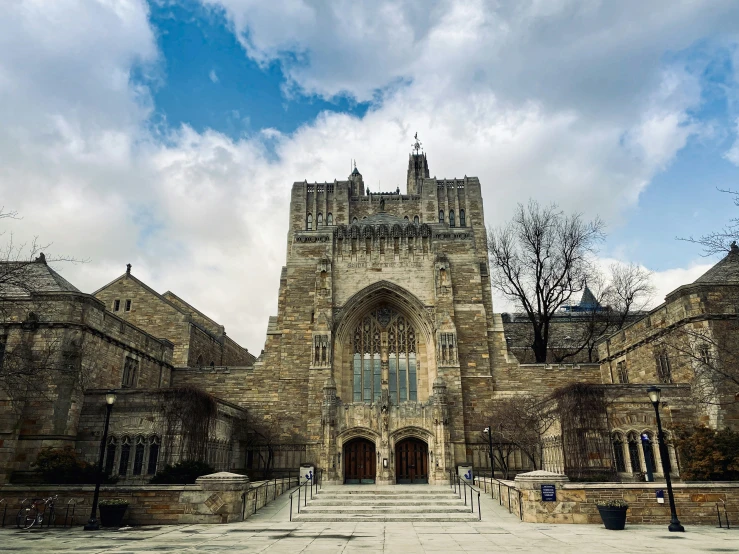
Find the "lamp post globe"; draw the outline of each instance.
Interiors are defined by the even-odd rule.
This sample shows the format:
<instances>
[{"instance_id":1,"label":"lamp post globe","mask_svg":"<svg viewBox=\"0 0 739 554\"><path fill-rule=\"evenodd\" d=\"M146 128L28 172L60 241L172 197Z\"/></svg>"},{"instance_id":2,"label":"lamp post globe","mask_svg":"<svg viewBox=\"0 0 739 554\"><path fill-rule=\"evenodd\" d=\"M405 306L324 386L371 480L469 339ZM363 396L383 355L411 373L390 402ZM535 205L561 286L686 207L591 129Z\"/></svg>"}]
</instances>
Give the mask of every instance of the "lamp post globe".
<instances>
[{"instance_id":1,"label":"lamp post globe","mask_svg":"<svg viewBox=\"0 0 739 554\"><path fill-rule=\"evenodd\" d=\"M669 468L667 462L669 454L666 447L664 437L659 410L661 395L661 389L655 386L651 386L647 388L647 393L654 408L658 431L658 444L660 455L662 468L666 483L671 514L671 518L668 530L672 532L684 532L684 528L679 521L677 516Z\"/></svg>"},{"instance_id":2,"label":"lamp post globe","mask_svg":"<svg viewBox=\"0 0 739 554\"><path fill-rule=\"evenodd\" d=\"M115 390L108 390L105 395L105 400L106 414L103 434L100 447L96 483L91 510L90 518L84 528L86 530L100 530L100 524L97 518L97 512L99 497L99 493L102 480L104 455L108 432L111 412L117 397Z\"/></svg>"}]
</instances>

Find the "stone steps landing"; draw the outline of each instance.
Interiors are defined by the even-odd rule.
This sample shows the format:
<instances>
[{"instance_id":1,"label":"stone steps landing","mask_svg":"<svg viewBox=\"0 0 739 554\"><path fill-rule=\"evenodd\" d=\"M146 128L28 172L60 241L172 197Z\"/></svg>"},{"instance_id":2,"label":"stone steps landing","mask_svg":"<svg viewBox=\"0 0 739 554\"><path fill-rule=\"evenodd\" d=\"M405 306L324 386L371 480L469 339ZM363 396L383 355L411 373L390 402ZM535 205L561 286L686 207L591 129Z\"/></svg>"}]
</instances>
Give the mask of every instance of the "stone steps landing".
<instances>
[{"instance_id":1,"label":"stone steps landing","mask_svg":"<svg viewBox=\"0 0 739 554\"><path fill-rule=\"evenodd\" d=\"M470 512L470 507L447 487L423 485L401 485L377 487L356 485L357 486L327 486L313 496L306 506L300 508L300 514L293 514L293 521L318 522L462 522L478 520L477 505L474 514Z\"/></svg>"}]
</instances>

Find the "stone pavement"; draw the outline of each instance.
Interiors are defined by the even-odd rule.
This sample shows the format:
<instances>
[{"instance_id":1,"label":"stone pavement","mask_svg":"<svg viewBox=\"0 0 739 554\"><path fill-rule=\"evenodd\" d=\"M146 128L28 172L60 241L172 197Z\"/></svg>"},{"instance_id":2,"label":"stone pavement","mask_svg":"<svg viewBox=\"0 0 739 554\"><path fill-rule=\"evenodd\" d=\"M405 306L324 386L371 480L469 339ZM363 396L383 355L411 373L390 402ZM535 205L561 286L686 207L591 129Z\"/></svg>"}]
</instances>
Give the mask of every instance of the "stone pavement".
<instances>
[{"instance_id":1,"label":"stone pavement","mask_svg":"<svg viewBox=\"0 0 739 554\"><path fill-rule=\"evenodd\" d=\"M86 532L80 528L20 531L14 528L0 529L0 552L5 553L137 553L184 553L207 552L235 554L263 552L268 554L289 553L316 553L389 552L407 554L431 552L538 552L542 554L580 552L606 553L707 552L739 552L739 530L724 530L706 526L689 526L684 534L670 534L665 526L628 525L625 531L607 531L600 525L552 525L523 523L489 498L482 498L482 522L342 523L289 522L288 496L284 495L246 521L227 525L187 525L133 528L126 530Z\"/></svg>"}]
</instances>

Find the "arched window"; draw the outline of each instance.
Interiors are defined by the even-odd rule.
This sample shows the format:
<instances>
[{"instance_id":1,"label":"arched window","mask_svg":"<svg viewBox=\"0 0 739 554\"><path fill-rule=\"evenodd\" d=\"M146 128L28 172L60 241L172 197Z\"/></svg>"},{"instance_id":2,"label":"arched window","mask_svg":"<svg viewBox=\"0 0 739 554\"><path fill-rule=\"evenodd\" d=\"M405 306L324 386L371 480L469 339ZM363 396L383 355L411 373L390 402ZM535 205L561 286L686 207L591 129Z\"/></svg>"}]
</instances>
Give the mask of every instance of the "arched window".
<instances>
[{"instance_id":1,"label":"arched window","mask_svg":"<svg viewBox=\"0 0 739 554\"><path fill-rule=\"evenodd\" d=\"M312 230L313 228L313 221L312 214L309 213L307 216L307 227L306 225L307 230Z\"/></svg>"},{"instance_id":2,"label":"arched window","mask_svg":"<svg viewBox=\"0 0 739 554\"><path fill-rule=\"evenodd\" d=\"M672 384L671 367L667 351L664 348L655 353L657 370L657 376L660 383Z\"/></svg>"},{"instance_id":3,"label":"arched window","mask_svg":"<svg viewBox=\"0 0 739 554\"><path fill-rule=\"evenodd\" d=\"M110 437L106 448L105 471L106 475L110 475L113 473L115 461L115 457L117 448L117 441L115 437Z\"/></svg>"},{"instance_id":4,"label":"arched window","mask_svg":"<svg viewBox=\"0 0 739 554\"><path fill-rule=\"evenodd\" d=\"M149 452L147 466L147 475L153 475L156 473L159 454L160 444L160 440L158 436L152 436L149 440Z\"/></svg>"},{"instance_id":5,"label":"arched window","mask_svg":"<svg viewBox=\"0 0 739 554\"><path fill-rule=\"evenodd\" d=\"M455 215L453 210L450 210L449 213L449 221L450 227L455 227Z\"/></svg>"},{"instance_id":6,"label":"arched window","mask_svg":"<svg viewBox=\"0 0 739 554\"><path fill-rule=\"evenodd\" d=\"M415 216L414 217L414 224L419 224L420 220L419 221L419 216L417 215Z\"/></svg>"},{"instance_id":7,"label":"arched window","mask_svg":"<svg viewBox=\"0 0 739 554\"><path fill-rule=\"evenodd\" d=\"M439 210L439 223L444 223L444 210Z\"/></svg>"},{"instance_id":8,"label":"arched window","mask_svg":"<svg viewBox=\"0 0 739 554\"><path fill-rule=\"evenodd\" d=\"M125 477L127 475L130 457L131 447L131 441L129 437L123 436L121 443L121 450L119 464L118 474Z\"/></svg>"},{"instance_id":9,"label":"arched window","mask_svg":"<svg viewBox=\"0 0 739 554\"><path fill-rule=\"evenodd\" d=\"M407 215L405 216L404 217L404 221L409 221L409 217Z\"/></svg>"},{"instance_id":10,"label":"arched window","mask_svg":"<svg viewBox=\"0 0 739 554\"><path fill-rule=\"evenodd\" d=\"M353 224L356 224L358 221L357 217L354 217L352 221Z\"/></svg>"},{"instance_id":11,"label":"arched window","mask_svg":"<svg viewBox=\"0 0 739 554\"><path fill-rule=\"evenodd\" d=\"M355 329L353 337L353 402L363 402L378 401L381 397L381 360L383 347L387 349L390 402L394 404L407 401L417 401L417 346L415 329L405 317L386 306L382 306L364 317ZM387 332L388 342L386 347L382 345L381 334Z\"/></svg>"},{"instance_id":12,"label":"arched window","mask_svg":"<svg viewBox=\"0 0 739 554\"><path fill-rule=\"evenodd\" d=\"M143 470L145 449L145 440L143 436L138 436L136 439L134 454L133 475L141 475Z\"/></svg>"},{"instance_id":13,"label":"arched window","mask_svg":"<svg viewBox=\"0 0 739 554\"><path fill-rule=\"evenodd\" d=\"M327 215L327 219L326 223L330 226L333 225L333 218L332 213L328 213Z\"/></svg>"},{"instance_id":14,"label":"arched window","mask_svg":"<svg viewBox=\"0 0 739 554\"><path fill-rule=\"evenodd\" d=\"M655 458L654 454L653 443L651 435L647 432L642 434L641 438L643 454L647 473L655 474L656 470Z\"/></svg>"},{"instance_id":15,"label":"arched window","mask_svg":"<svg viewBox=\"0 0 739 554\"><path fill-rule=\"evenodd\" d=\"M628 443L629 459L631 466L631 473L641 473L641 465L638 446L638 441L635 433L630 433L628 439Z\"/></svg>"},{"instance_id":16,"label":"arched window","mask_svg":"<svg viewBox=\"0 0 739 554\"><path fill-rule=\"evenodd\" d=\"M617 472L626 472L623 438L621 434L615 433L613 436L613 447L615 466Z\"/></svg>"},{"instance_id":17,"label":"arched window","mask_svg":"<svg viewBox=\"0 0 739 554\"><path fill-rule=\"evenodd\" d=\"M323 224L323 216L321 212L319 212L317 216L317 227Z\"/></svg>"},{"instance_id":18,"label":"arched window","mask_svg":"<svg viewBox=\"0 0 739 554\"><path fill-rule=\"evenodd\" d=\"M466 227L466 222L465 211L464 209L460 209L460 226L462 227Z\"/></svg>"}]
</instances>

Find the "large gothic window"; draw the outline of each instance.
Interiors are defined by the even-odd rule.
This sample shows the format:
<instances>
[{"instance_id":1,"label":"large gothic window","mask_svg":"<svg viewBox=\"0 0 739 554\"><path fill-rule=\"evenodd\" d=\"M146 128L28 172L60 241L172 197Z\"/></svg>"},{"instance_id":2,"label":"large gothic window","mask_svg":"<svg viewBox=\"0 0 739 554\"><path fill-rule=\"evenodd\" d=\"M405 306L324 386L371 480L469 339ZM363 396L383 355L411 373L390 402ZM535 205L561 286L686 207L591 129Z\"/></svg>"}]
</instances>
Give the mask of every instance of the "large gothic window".
<instances>
[{"instance_id":1,"label":"large gothic window","mask_svg":"<svg viewBox=\"0 0 739 554\"><path fill-rule=\"evenodd\" d=\"M405 317L388 307L380 307L363 318L355 329L353 339L353 402L373 402L381 399L382 363L384 353L388 363L389 394L391 402L395 404L406 401L417 401L417 346L415 329ZM386 332L387 343L383 345L383 336Z\"/></svg>"}]
</instances>

